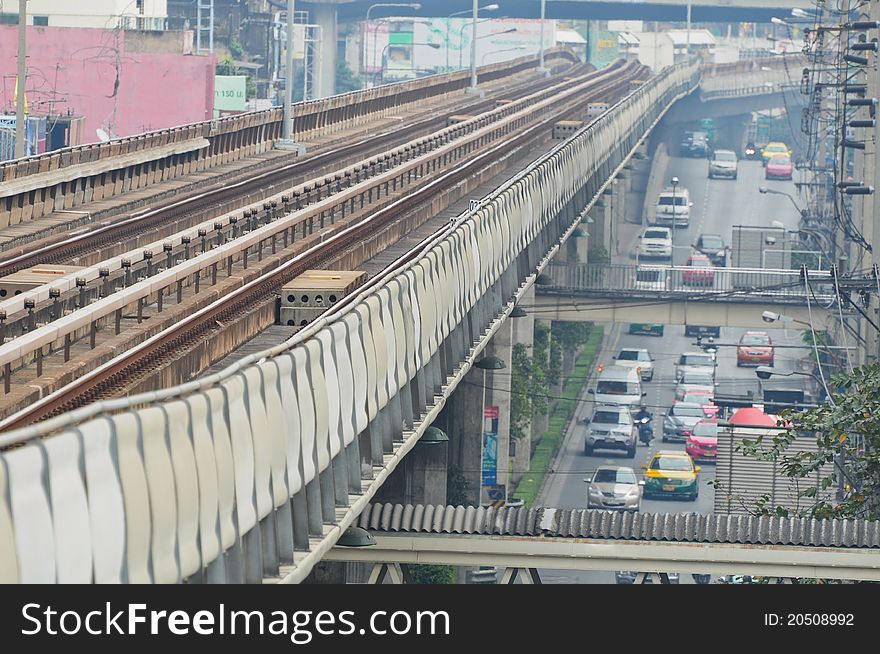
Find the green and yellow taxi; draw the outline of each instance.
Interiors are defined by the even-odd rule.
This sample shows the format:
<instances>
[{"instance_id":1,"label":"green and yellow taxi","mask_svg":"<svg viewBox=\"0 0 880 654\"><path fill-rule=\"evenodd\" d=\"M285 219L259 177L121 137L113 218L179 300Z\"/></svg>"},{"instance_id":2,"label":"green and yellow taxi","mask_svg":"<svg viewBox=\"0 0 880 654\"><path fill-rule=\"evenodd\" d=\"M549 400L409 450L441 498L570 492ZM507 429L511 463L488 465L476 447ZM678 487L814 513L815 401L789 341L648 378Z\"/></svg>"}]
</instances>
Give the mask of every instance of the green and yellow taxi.
<instances>
[{"instance_id":1,"label":"green and yellow taxi","mask_svg":"<svg viewBox=\"0 0 880 654\"><path fill-rule=\"evenodd\" d=\"M783 142L769 142L761 150L762 163L765 167L769 160L774 156L781 155L792 156L792 150Z\"/></svg>"},{"instance_id":2,"label":"green and yellow taxi","mask_svg":"<svg viewBox=\"0 0 880 654\"><path fill-rule=\"evenodd\" d=\"M666 496L681 497L687 500L693 501L697 499L699 490L698 479L699 466L695 466L693 460L688 454L677 451L660 451L653 455L647 465L643 466L645 470L644 477L645 484L643 494L644 498Z\"/></svg>"}]
</instances>

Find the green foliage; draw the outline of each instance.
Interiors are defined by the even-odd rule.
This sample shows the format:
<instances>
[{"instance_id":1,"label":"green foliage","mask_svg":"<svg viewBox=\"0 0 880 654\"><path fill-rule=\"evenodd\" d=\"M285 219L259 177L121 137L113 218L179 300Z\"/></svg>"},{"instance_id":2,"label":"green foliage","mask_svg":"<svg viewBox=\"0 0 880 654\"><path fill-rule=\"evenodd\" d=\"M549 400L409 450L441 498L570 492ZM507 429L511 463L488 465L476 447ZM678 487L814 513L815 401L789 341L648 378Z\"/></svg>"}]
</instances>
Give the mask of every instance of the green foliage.
<instances>
[{"instance_id":1,"label":"green foliage","mask_svg":"<svg viewBox=\"0 0 880 654\"><path fill-rule=\"evenodd\" d=\"M775 460L785 476L795 481L799 489L798 497L806 500L806 507L771 506L766 496L754 503L752 512L762 515L772 514L784 516L795 515L820 518L849 518L880 519L880 364L868 364L849 373L833 375L830 386L838 391L833 393L834 404L826 404L800 412L787 411L782 413L780 426L784 428L767 443L763 437L745 441L737 448L745 455L761 460ZM813 436L818 447L817 452L804 452L790 449L797 435ZM842 476L844 496L831 502L820 497L826 491L838 488Z\"/></svg>"},{"instance_id":2,"label":"green foliage","mask_svg":"<svg viewBox=\"0 0 880 654\"><path fill-rule=\"evenodd\" d=\"M447 496L446 500L448 505L457 506L469 506L474 504L468 497L470 486L466 478L459 467L453 464L448 465L447 480Z\"/></svg>"},{"instance_id":3,"label":"green foliage","mask_svg":"<svg viewBox=\"0 0 880 654\"><path fill-rule=\"evenodd\" d=\"M360 77L356 77L344 59L338 59L336 69L335 93L339 94L357 90L363 88L363 82Z\"/></svg>"},{"instance_id":4,"label":"green foliage","mask_svg":"<svg viewBox=\"0 0 880 654\"><path fill-rule=\"evenodd\" d=\"M592 323L587 322L565 321L553 321L551 330L552 336L561 346L564 352L569 355L574 354L588 340L592 327Z\"/></svg>"},{"instance_id":5,"label":"green foliage","mask_svg":"<svg viewBox=\"0 0 880 654\"><path fill-rule=\"evenodd\" d=\"M549 361L547 367L547 382L552 386L557 386L560 382L562 371L562 347L556 338L551 338L549 353Z\"/></svg>"},{"instance_id":6,"label":"green foliage","mask_svg":"<svg viewBox=\"0 0 880 654\"><path fill-rule=\"evenodd\" d=\"M531 458L529 470L519 482L513 496L524 501L529 507L533 504L549 469L550 464L563 440L566 428L588 381L595 359L603 338L603 327L597 326L591 330L588 340L576 361L575 367L564 386L561 398L552 411L547 431L537 446Z\"/></svg>"},{"instance_id":7,"label":"green foliage","mask_svg":"<svg viewBox=\"0 0 880 654\"><path fill-rule=\"evenodd\" d=\"M256 83L253 75L249 74L246 77L246 99L253 99L256 95Z\"/></svg>"},{"instance_id":8,"label":"green foliage","mask_svg":"<svg viewBox=\"0 0 880 654\"><path fill-rule=\"evenodd\" d=\"M411 583L418 584L455 584L456 580L455 569L453 566L445 565L423 564L406 564L403 566L410 579Z\"/></svg>"},{"instance_id":9,"label":"green foliage","mask_svg":"<svg viewBox=\"0 0 880 654\"><path fill-rule=\"evenodd\" d=\"M597 245L596 246L590 247L588 251L587 262L594 264L610 263L611 261L610 255L603 245Z\"/></svg>"},{"instance_id":10,"label":"green foliage","mask_svg":"<svg viewBox=\"0 0 880 654\"><path fill-rule=\"evenodd\" d=\"M511 437L515 439L522 438L531 421L532 416L536 414L545 414L547 410L546 382L543 368L535 364L528 351L528 347L523 344L515 344L512 349L510 433Z\"/></svg>"},{"instance_id":11,"label":"green foliage","mask_svg":"<svg viewBox=\"0 0 880 654\"><path fill-rule=\"evenodd\" d=\"M231 54L233 59L241 60L244 54L244 50L241 44L237 40L233 39L229 43L229 50Z\"/></svg>"}]
</instances>

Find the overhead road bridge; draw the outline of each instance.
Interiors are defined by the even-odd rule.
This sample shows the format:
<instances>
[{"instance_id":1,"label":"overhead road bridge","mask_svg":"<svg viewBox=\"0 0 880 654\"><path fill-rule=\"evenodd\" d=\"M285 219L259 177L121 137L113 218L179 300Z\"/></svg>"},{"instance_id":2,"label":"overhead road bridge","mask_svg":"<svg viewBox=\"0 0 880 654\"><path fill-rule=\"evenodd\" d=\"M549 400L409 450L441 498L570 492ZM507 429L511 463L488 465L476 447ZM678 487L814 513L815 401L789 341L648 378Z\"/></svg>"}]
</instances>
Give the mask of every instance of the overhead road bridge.
<instances>
[{"instance_id":1,"label":"overhead road bridge","mask_svg":"<svg viewBox=\"0 0 880 654\"><path fill-rule=\"evenodd\" d=\"M629 19L675 22L686 22L688 0L636 0L624 2L619 0L553 0L546 3L546 17L552 19L588 19L592 20ZM769 23L772 16L783 17L790 14L791 9L797 8L808 11L815 9L815 3L810 0L727 0L723 1L697 0L692 3L692 22L760 22ZM395 15L438 17L448 16L452 11L465 11L471 8L471 2L456 0L450 3L437 0L423 0L420 10L386 8L377 8L370 16ZM373 3L367 0L329 0L325 2L312 2L311 5L336 5L339 19L347 21L362 20L368 7ZM505 0L501 3L503 14L512 18L540 18L540 3L533 0Z\"/></svg>"},{"instance_id":2,"label":"overhead road bridge","mask_svg":"<svg viewBox=\"0 0 880 654\"><path fill-rule=\"evenodd\" d=\"M218 374L144 395L97 403L0 437L0 447L19 445L0 454L0 579L5 581L158 582L299 582L324 557L430 425L523 294L673 103L697 87L700 68L691 63L668 69L639 87L602 115L524 169L288 341L246 357ZM328 241L345 238L346 229L328 236Z\"/></svg>"},{"instance_id":3,"label":"overhead road bridge","mask_svg":"<svg viewBox=\"0 0 880 654\"><path fill-rule=\"evenodd\" d=\"M370 532L377 544L359 548L333 547L325 560L373 563L378 566L394 563L496 566L533 571L524 581L539 581L536 569L599 570L635 570L654 573L744 574L782 578L811 578L880 581L880 522L859 520L823 520L769 516L743 516L614 512L601 510L510 507L498 508L377 504L366 507L357 524Z\"/></svg>"}]
</instances>

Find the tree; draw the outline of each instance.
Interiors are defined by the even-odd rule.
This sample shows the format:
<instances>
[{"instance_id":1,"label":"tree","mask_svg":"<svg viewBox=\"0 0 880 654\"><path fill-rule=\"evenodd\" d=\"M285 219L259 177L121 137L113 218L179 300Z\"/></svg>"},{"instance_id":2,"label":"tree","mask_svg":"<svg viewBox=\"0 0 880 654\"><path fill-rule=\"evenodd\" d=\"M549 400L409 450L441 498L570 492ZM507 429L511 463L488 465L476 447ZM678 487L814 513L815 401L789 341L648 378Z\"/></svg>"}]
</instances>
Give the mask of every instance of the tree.
<instances>
[{"instance_id":1,"label":"tree","mask_svg":"<svg viewBox=\"0 0 880 654\"><path fill-rule=\"evenodd\" d=\"M797 515L819 518L849 518L880 519L880 364L868 364L851 372L832 376L831 385L833 402L803 411L783 411L780 421L781 430L768 445L762 438L744 441L738 448L743 454L762 460L777 460L785 477L807 483L798 496L809 499L810 505L804 510L794 510L790 507L768 507L766 496L755 502L756 514ZM797 435L815 436L818 452L789 451ZM817 499L821 491L838 487L842 480L845 494L833 502ZM823 475L814 483L817 473Z\"/></svg>"},{"instance_id":2,"label":"tree","mask_svg":"<svg viewBox=\"0 0 880 654\"><path fill-rule=\"evenodd\" d=\"M363 81L354 74L344 59L338 59L336 69L335 93L339 94L357 90L363 88Z\"/></svg>"}]
</instances>

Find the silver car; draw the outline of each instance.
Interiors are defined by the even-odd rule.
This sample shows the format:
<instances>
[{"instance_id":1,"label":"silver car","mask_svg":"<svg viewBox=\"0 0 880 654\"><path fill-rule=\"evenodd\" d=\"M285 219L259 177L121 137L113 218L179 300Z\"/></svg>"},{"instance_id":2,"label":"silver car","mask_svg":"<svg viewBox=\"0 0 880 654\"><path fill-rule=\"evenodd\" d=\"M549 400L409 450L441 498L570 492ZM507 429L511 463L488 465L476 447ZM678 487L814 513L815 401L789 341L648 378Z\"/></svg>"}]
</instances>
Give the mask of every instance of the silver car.
<instances>
[{"instance_id":1,"label":"silver car","mask_svg":"<svg viewBox=\"0 0 880 654\"><path fill-rule=\"evenodd\" d=\"M666 442L671 441L686 441L691 434L696 424L706 417L702 405L695 403L688 403L677 401L668 410L664 419L662 440Z\"/></svg>"},{"instance_id":2,"label":"silver car","mask_svg":"<svg viewBox=\"0 0 880 654\"><path fill-rule=\"evenodd\" d=\"M643 481L638 480L633 469L628 467L605 465L597 468L593 476L584 480L589 484L587 495L587 508L618 510L639 511Z\"/></svg>"},{"instance_id":3,"label":"silver car","mask_svg":"<svg viewBox=\"0 0 880 654\"><path fill-rule=\"evenodd\" d=\"M632 417L629 406L620 404L597 405L591 417L583 422L589 423L585 437L584 449L587 456L591 456L596 448L625 449L628 458L635 458L637 443L637 430Z\"/></svg>"},{"instance_id":4,"label":"silver car","mask_svg":"<svg viewBox=\"0 0 880 654\"><path fill-rule=\"evenodd\" d=\"M709 161L708 177L712 179L720 177L726 177L737 180L737 158L736 153L730 150L715 150Z\"/></svg>"},{"instance_id":5,"label":"silver car","mask_svg":"<svg viewBox=\"0 0 880 654\"><path fill-rule=\"evenodd\" d=\"M714 394L715 390L714 379L714 375L709 371L691 369L684 372L679 380L675 390L675 400L681 401L687 393L693 390L704 389Z\"/></svg>"},{"instance_id":6,"label":"silver car","mask_svg":"<svg viewBox=\"0 0 880 654\"><path fill-rule=\"evenodd\" d=\"M711 353L700 351L682 353L675 365L676 369L676 379L681 379L682 375L689 370L698 370L702 372L708 372L714 377L715 373L716 361L715 355Z\"/></svg>"},{"instance_id":7,"label":"silver car","mask_svg":"<svg viewBox=\"0 0 880 654\"><path fill-rule=\"evenodd\" d=\"M651 381L654 373L654 359L650 354L648 350L643 348L622 348L614 358L616 365L635 369L640 372L641 381Z\"/></svg>"}]
</instances>

